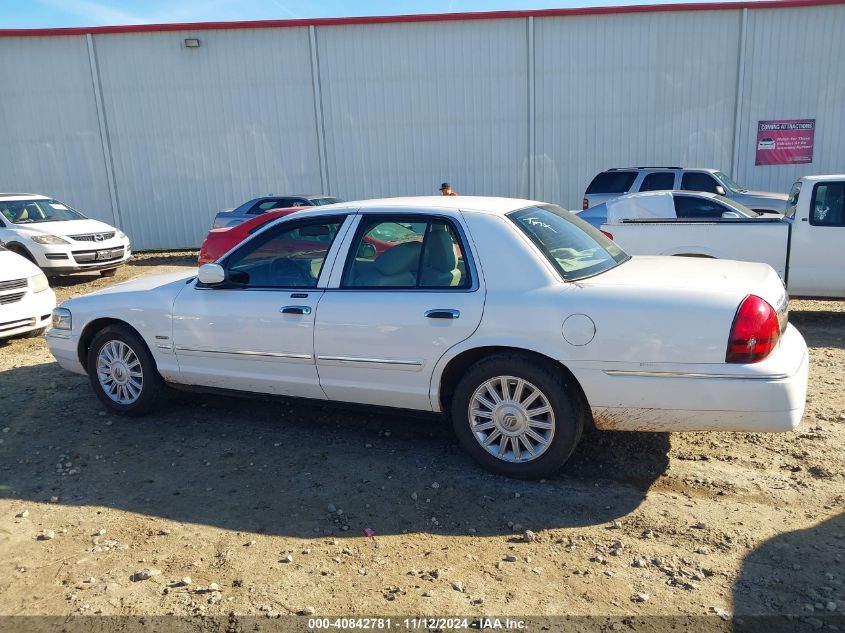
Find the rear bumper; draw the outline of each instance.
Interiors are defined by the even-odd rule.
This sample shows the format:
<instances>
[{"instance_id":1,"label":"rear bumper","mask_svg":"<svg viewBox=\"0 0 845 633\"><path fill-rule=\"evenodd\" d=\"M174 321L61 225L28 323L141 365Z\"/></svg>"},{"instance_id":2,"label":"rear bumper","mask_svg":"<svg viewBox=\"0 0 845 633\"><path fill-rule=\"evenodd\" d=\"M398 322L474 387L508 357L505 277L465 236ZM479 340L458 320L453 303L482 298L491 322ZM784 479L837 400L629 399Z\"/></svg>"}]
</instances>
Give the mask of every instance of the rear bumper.
<instances>
[{"instance_id":1,"label":"rear bumper","mask_svg":"<svg viewBox=\"0 0 845 633\"><path fill-rule=\"evenodd\" d=\"M807 387L809 360L806 344L798 331L790 325L785 332L778 349L763 362L755 365L733 365L701 366L695 371L657 371L653 369L591 370L582 376L576 372L590 403L596 427L602 430L651 431L708 431L781 432L796 429L803 417Z\"/></svg>"}]
</instances>

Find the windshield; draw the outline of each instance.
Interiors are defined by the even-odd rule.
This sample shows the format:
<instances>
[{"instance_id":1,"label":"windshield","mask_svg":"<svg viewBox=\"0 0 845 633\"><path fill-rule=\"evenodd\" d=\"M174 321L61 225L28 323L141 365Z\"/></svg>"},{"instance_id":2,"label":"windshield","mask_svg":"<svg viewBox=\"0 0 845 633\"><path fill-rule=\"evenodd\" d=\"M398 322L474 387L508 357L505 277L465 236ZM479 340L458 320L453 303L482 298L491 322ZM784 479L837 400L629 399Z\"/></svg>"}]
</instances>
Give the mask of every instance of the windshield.
<instances>
[{"instance_id":1,"label":"windshield","mask_svg":"<svg viewBox=\"0 0 845 633\"><path fill-rule=\"evenodd\" d=\"M328 197L324 198L315 198L310 201L316 206L321 206L338 203L345 202L342 199L333 197Z\"/></svg>"},{"instance_id":2,"label":"windshield","mask_svg":"<svg viewBox=\"0 0 845 633\"><path fill-rule=\"evenodd\" d=\"M583 220L555 205L542 205L512 212L507 215L540 249L565 280L572 281L595 275L610 269L627 260L629 256L611 240Z\"/></svg>"},{"instance_id":3,"label":"windshield","mask_svg":"<svg viewBox=\"0 0 845 633\"><path fill-rule=\"evenodd\" d=\"M790 192L787 203L787 206L784 212L784 216L787 218L794 219L796 212L798 199L801 191L801 180L795 182Z\"/></svg>"},{"instance_id":4,"label":"windshield","mask_svg":"<svg viewBox=\"0 0 845 633\"><path fill-rule=\"evenodd\" d=\"M722 172L716 172L715 174L727 189L735 193L747 191L747 189L739 185Z\"/></svg>"},{"instance_id":5,"label":"windshield","mask_svg":"<svg viewBox=\"0 0 845 633\"><path fill-rule=\"evenodd\" d=\"M87 219L85 216L64 204L52 199L42 200L30 200L0 201L0 214L11 223L18 225L57 221L63 221Z\"/></svg>"}]
</instances>

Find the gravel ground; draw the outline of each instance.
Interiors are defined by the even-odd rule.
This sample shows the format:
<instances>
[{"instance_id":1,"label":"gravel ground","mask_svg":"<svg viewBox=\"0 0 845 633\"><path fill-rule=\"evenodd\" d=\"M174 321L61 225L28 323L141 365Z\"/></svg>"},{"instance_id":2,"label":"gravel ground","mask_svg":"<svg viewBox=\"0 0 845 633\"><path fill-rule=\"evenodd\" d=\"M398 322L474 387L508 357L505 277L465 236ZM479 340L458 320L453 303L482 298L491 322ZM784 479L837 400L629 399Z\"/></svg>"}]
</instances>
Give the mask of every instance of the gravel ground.
<instances>
[{"instance_id":1,"label":"gravel ground","mask_svg":"<svg viewBox=\"0 0 845 633\"><path fill-rule=\"evenodd\" d=\"M613 615L618 616L792 614L820 627L825 617L845 614L845 383L845 303L793 300L790 317L811 346L811 371L807 413L797 432L777 435L713 433L689 434L589 433L566 468L554 478L538 482L511 481L482 472L456 447L447 424L436 421L331 408L287 400L246 400L210 395L182 395L158 416L124 420L104 413L85 379L59 369L42 339L18 339L0 347L0 614L235 615L277 616L313 609L317 614ZM83 275L55 282L60 300L134 277L190 266L196 253L140 254L112 280Z\"/></svg>"}]
</instances>

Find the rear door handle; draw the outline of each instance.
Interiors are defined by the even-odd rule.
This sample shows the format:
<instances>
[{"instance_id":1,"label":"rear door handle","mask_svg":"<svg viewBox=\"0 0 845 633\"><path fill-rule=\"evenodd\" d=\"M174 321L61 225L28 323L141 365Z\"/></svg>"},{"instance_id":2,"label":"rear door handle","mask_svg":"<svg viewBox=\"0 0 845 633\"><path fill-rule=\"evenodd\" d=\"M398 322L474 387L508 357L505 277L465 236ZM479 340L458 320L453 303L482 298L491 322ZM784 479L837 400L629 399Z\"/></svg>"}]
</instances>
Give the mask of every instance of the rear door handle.
<instances>
[{"instance_id":1,"label":"rear door handle","mask_svg":"<svg viewBox=\"0 0 845 633\"><path fill-rule=\"evenodd\" d=\"M460 311L456 309L430 309L432 310L427 310L424 314L425 317L433 319L457 319L460 315Z\"/></svg>"},{"instance_id":2,"label":"rear door handle","mask_svg":"<svg viewBox=\"0 0 845 633\"><path fill-rule=\"evenodd\" d=\"M311 314L312 309L310 306L293 305L289 306L285 306L280 309L281 314L286 314L307 315Z\"/></svg>"}]
</instances>

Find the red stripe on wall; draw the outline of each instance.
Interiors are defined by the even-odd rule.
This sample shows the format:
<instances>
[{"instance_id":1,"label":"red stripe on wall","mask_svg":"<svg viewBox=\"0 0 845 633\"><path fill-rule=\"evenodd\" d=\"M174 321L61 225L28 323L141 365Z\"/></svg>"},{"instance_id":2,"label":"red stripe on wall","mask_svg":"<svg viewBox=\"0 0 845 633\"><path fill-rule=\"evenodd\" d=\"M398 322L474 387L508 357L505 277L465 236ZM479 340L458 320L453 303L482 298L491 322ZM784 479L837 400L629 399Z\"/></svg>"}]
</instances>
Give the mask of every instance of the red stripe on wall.
<instances>
[{"instance_id":1,"label":"red stripe on wall","mask_svg":"<svg viewBox=\"0 0 845 633\"><path fill-rule=\"evenodd\" d=\"M36 29L0 29L0 37L68 36L75 35L181 31L193 31L300 27L406 23L504 19L513 19L531 17L542 17L697 11L810 7L845 4L845 0L773 0L745 1L688 4L644 5L513 11L358 17L218 22L156 24Z\"/></svg>"}]
</instances>

